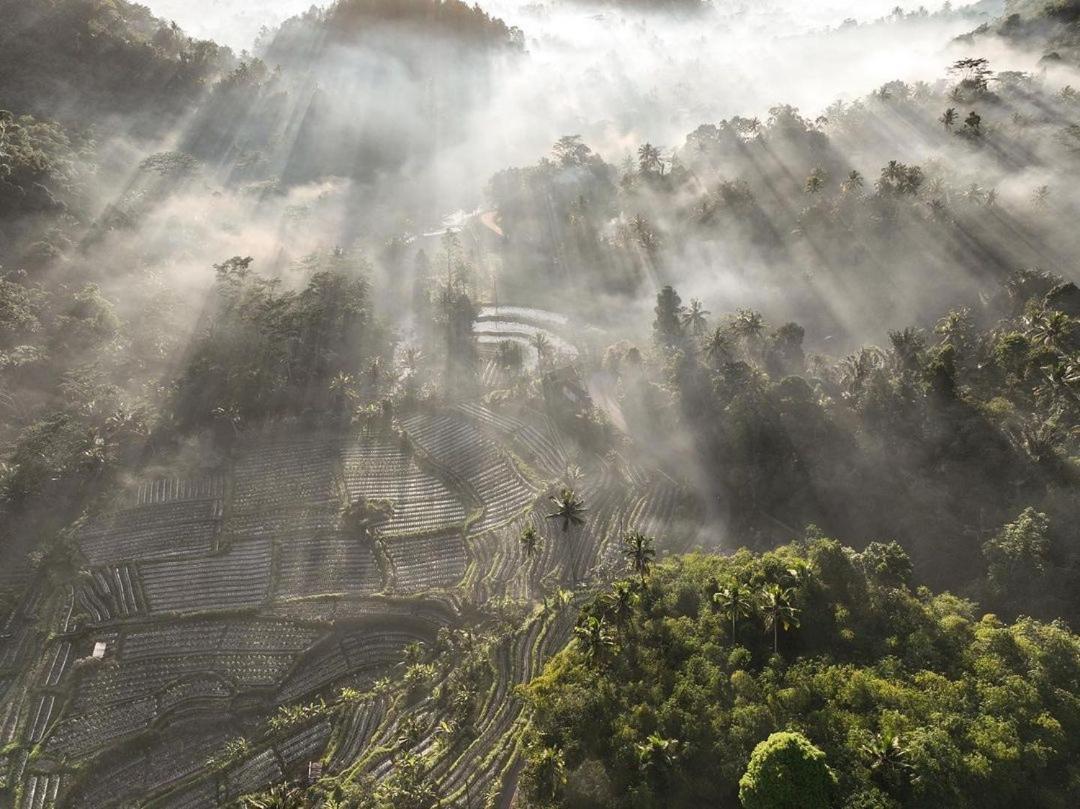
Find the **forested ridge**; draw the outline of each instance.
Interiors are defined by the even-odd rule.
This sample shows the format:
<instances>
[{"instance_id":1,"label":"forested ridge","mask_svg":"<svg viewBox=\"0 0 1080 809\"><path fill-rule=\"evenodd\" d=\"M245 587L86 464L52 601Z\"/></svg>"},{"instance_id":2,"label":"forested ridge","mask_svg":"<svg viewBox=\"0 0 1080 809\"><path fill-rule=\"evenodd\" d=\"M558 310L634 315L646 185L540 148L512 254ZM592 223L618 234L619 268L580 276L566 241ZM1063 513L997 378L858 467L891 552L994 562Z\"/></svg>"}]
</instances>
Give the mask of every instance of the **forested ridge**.
<instances>
[{"instance_id":1,"label":"forested ridge","mask_svg":"<svg viewBox=\"0 0 1080 809\"><path fill-rule=\"evenodd\" d=\"M526 691L536 712L526 780L538 806L859 806L1067 806L1075 801L1078 788L1075 745L1080 646L1064 625L1025 619L1009 624L956 597L912 589L910 560L896 544L873 543L859 554L813 531L798 543L756 556L744 551L730 557L691 555L653 568L646 579L617 582L584 608L575 640ZM788 733L804 740L797 752L773 752Z\"/></svg>"},{"instance_id":2,"label":"forested ridge","mask_svg":"<svg viewBox=\"0 0 1080 809\"><path fill-rule=\"evenodd\" d=\"M1080 352L1080 62L1076 0L822 9L688 2L337 0L302 11L283 3L249 50L229 49L125 0L0 0L0 803L20 809L321 807L327 809L690 807L1069 807L1080 803ZM771 97L747 104L737 84Z\"/></svg>"}]
</instances>

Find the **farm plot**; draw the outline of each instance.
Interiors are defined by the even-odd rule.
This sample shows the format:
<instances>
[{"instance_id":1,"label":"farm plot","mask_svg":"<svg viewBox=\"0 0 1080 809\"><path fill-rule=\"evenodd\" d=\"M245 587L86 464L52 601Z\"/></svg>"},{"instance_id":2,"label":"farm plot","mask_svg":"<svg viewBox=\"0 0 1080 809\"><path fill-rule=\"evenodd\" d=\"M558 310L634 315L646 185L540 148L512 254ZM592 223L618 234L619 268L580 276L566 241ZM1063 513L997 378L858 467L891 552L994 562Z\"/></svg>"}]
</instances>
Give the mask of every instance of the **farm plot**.
<instances>
[{"instance_id":1,"label":"farm plot","mask_svg":"<svg viewBox=\"0 0 1080 809\"><path fill-rule=\"evenodd\" d=\"M268 749L231 768L225 775L225 795L228 801L248 793L254 792L272 783L284 779L284 774L273 749Z\"/></svg>"},{"instance_id":2,"label":"farm plot","mask_svg":"<svg viewBox=\"0 0 1080 809\"><path fill-rule=\"evenodd\" d=\"M362 432L348 443L343 454L343 475L350 500L354 502L361 498L388 500L394 505L393 516L379 529L382 536L389 537L447 532L464 523L466 515L464 506L451 490L440 480L424 471L399 443L370 432Z\"/></svg>"},{"instance_id":3,"label":"farm plot","mask_svg":"<svg viewBox=\"0 0 1080 809\"><path fill-rule=\"evenodd\" d=\"M395 590L405 593L417 593L425 591L452 588L463 578L466 567L466 548L459 532L438 536L399 537L385 541L383 547L391 562Z\"/></svg>"},{"instance_id":4,"label":"farm plot","mask_svg":"<svg viewBox=\"0 0 1080 809\"><path fill-rule=\"evenodd\" d=\"M320 638L322 631L311 626L291 622L251 618L253 619L204 619L176 622L166 626L154 625L130 629L124 633L121 642L121 654L123 661L128 662L163 656L179 656L210 651L225 653L249 653L260 652L296 654L311 646Z\"/></svg>"},{"instance_id":5,"label":"farm plot","mask_svg":"<svg viewBox=\"0 0 1080 809\"><path fill-rule=\"evenodd\" d=\"M278 694L278 702L284 703L307 697L349 677L367 677L401 661L406 646L418 640L428 640L428 636L391 626L383 626L358 630L330 639L299 661Z\"/></svg>"},{"instance_id":6,"label":"farm plot","mask_svg":"<svg viewBox=\"0 0 1080 809\"><path fill-rule=\"evenodd\" d=\"M249 653L260 652L297 654L315 643L323 633L318 629L307 625L275 620L249 619L201 619L177 622L166 625L149 625L126 630L120 642L121 660L126 663L166 656L183 656L210 651L224 653Z\"/></svg>"},{"instance_id":7,"label":"farm plot","mask_svg":"<svg viewBox=\"0 0 1080 809\"><path fill-rule=\"evenodd\" d=\"M394 739L407 716L411 715L427 723L427 731L412 748L412 753L427 757L429 764L428 775L439 784L447 805L462 806L468 796L475 797L483 794L499 780L516 755L516 733L523 716L523 702L515 693L516 686L535 676L544 661L564 645L571 632L576 611L564 610L558 612L537 613L518 631L501 639L492 649L493 676L479 700L467 734L448 744L437 744L438 728L428 703L423 703L384 721L376 734L367 733L366 743L353 749L359 754L365 747L373 752L367 759L361 758L358 769L378 779L389 775L394 763L384 748Z\"/></svg>"},{"instance_id":8,"label":"farm plot","mask_svg":"<svg viewBox=\"0 0 1080 809\"><path fill-rule=\"evenodd\" d=\"M143 803L147 797L160 792L204 769L206 761L232 736L219 720L200 719L182 720L173 723L160 735L126 755L113 757L96 766L94 772L72 796L69 804L80 809L105 809L136 798ZM213 806L214 801L202 805Z\"/></svg>"},{"instance_id":9,"label":"farm plot","mask_svg":"<svg viewBox=\"0 0 1080 809\"><path fill-rule=\"evenodd\" d=\"M458 410L474 421L483 429L502 443L507 444L527 463L546 476L556 477L564 473L567 465L567 454L557 433L546 416L538 414L528 419L497 412L479 403L466 403L458 406Z\"/></svg>"},{"instance_id":10,"label":"farm plot","mask_svg":"<svg viewBox=\"0 0 1080 809\"><path fill-rule=\"evenodd\" d=\"M135 505L145 505L194 500L211 500L220 501L224 495L224 475L215 473L191 478L171 478L147 480L139 484L133 493L133 498Z\"/></svg>"},{"instance_id":11,"label":"farm plot","mask_svg":"<svg viewBox=\"0 0 1080 809\"><path fill-rule=\"evenodd\" d=\"M132 700L89 712L66 717L60 720L44 742L45 754L71 760L83 758L145 728L152 720L156 712L156 701L152 696Z\"/></svg>"},{"instance_id":12,"label":"farm plot","mask_svg":"<svg viewBox=\"0 0 1080 809\"><path fill-rule=\"evenodd\" d=\"M205 554L211 550L220 526L221 500L194 500L168 501L143 505L105 515L90 522L77 533L77 540L81 550L91 565L105 565L112 562L162 559L179 556Z\"/></svg>"},{"instance_id":13,"label":"farm plot","mask_svg":"<svg viewBox=\"0 0 1080 809\"><path fill-rule=\"evenodd\" d=\"M258 438L237 461L233 473L233 488L229 503L229 512L241 514L269 514L302 504L308 508L327 508L332 510L340 505L335 479L339 455L339 442L329 437L314 438L292 437L283 435Z\"/></svg>"},{"instance_id":14,"label":"farm plot","mask_svg":"<svg viewBox=\"0 0 1080 809\"><path fill-rule=\"evenodd\" d=\"M47 809L56 805L56 799L61 786L62 776L55 774L50 775L35 775L28 778L24 786L21 809Z\"/></svg>"},{"instance_id":15,"label":"farm plot","mask_svg":"<svg viewBox=\"0 0 1080 809\"><path fill-rule=\"evenodd\" d=\"M331 767L336 771L346 768L360 757L386 716L387 708L386 700L380 696L350 708L343 721L339 722L335 730L337 742L331 762Z\"/></svg>"},{"instance_id":16,"label":"farm plot","mask_svg":"<svg viewBox=\"0 0 1080 809\"><path fill-rule=\"evenodd\" d=\"M77 711L90 712L99 706L116 704L129 698L157 695L179 680L195 675L215 675L236 690L273 687L284 679L297 656L286 652L272 653L216 653L209 651L202 654L186 656L159 657L128 663L102 665L81 683L76 692L74 707Z\"/></svg>"},{"instance_id":17,"label":"farm plot","mask_svg":"<svg viewBox=\"0 0 1080 809\"><path fill-rule=\"evenodd\" d=\"M382 586L382 575L372 546L349 537L336 527L312 531L306 530L279 542L277 582L274 595L285 598L340 593L356 594L377 592Z\"/></svg>"},{"instance_id":18,"label":"farm plot","mask_svg":"<svg viewBox=\"0 0 1080 809\"><path fill-rule=\"evenodd\" d=\"M478 603L483 603L493 596L508 596L518 598L527 598L530 583L539 561L538 557L527 561L520 545L519 538L524 525L531 523L542 534L548 527L539 515L529 514L520 519L498 529L470 538L470 560L464 583L464 587L470 598Z\"/></svg>"},{"instance_id":19,"label":"farm plot","mask_svg":"<svg viewBox=\"0 0 1080 809\"><path fill-rule=\"evenodd\" d=\"M508 457L472 423L460 413L445 413L433 416L420 414L406 420L404 426L415 442L441 466L467 486L483 504L483 516L471 527L474 534L508 523L532 503L537 491L521 474Z\"/></svg>"},{"instance_id":20,"label":"farm plot","mask_svg":"<svg viewBox=\"0 0 1080 809\"><path fill-rule=\"evenodd\" d=\"M93 569L79 579L74 589L75 603L95 623L135 616L145 612L146 606L137 568L127 563L110 567Z\"/></svg>"},{"instance_id":21,"label":"farm plot","mask_svg":"<svg viewBox=\"0 0 1080 809\"><path fill-rule=\"evenodd\" d=\"M675 482L665 476L658 476L649 485L640 509L634 518L640 530L658 536L665 536L678 531L677 525L681 516L685 519L687 515L679 513L685 493Z\"/></svg>"},{"instance_id":22,"label":"farm plot","mask_svg":"<svg viewBox=\"0 0 1080 809\"><path fill-rule=\"evenodd\" d=\"M278 756L287 769L291 769L304 762L318 759L325 749L331 734L331 723L327 721L322 721L298 732L281 742L275 745Z\"/></svg>"},{"instance_id":23,"label":"farm plot","mask_svg":"<svg viewBox=\"0 0 1080 809\"><path fill-rule=\"evenodd\" d=\"M201 559L170 560L143 564L141 570L143 585L150 612L184 613L219 610L223 611L257 607L266 599L270 583L272 546L270 540L249 540L233 544L225 553Z\"/></svg>"},{"instance_id":24,"label":"farm plot","mask_svg":"<svg viewBox=\"0 0 1080 809\"><path fill-rule=\"evenodd\" d=\"M285 622L252 620L231 622L200 620L130 630L117 641L118 651L114 658L84 673L76 690L74 704L75 710L84 712L135 697L161 695L162 710L170 709L188 699L200 700L247 689L273 687L282 681L301 652L314 644L322 634L315 628Z\"/></svg>"},{"instance_id":25,"label":"farm plot","mask_svg":"<svg viewBox=\"0 0 1080 809\"><path fill-rule=\"evenodd\" d=\"M220 805L218 791L216 782L211 780L203 780L170 793L157 802L150 804L156 809L207 809Z\"/></svg>"},{"instance_id":26,"label":"farm plot","mask_svg":"<svg viewBox=\"0 0 1080 809\"><path fill-rule=\"evenodd\" d=\"M175 624L129 634L121 639L117 656L83 673L73 700L73 712L89 713L99 707L135 698L160 696L162 711L171 710L184 702L223 698L233 692L254 688L271 688L282 682L300 654L318 639L319 633L303 626L257 621L242 623L235 628L223 622L200 622Z\"/></svg>"}]
</instances>

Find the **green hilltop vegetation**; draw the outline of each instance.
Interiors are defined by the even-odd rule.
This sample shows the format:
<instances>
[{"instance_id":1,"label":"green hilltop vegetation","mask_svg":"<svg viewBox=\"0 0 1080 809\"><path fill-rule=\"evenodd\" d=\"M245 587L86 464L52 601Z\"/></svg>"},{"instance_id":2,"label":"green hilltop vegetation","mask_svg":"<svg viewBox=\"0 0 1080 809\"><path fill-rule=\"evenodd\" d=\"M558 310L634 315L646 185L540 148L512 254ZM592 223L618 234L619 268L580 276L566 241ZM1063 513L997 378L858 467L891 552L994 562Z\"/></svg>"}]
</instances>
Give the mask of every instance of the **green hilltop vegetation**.
<instances>
[{"instance_id":1,"label":"green hilltop vegetation","mask_svg":"<svg viewBox=\"0 0 1080 809\"><path fill-rule=\"evenodd\" d=\"M897 544L872 543L858 553L812 531L800 542L756 556L744 550L730 557L692 554L655 567L646 579L617 582L584 607L575 639L525 690L534 714L525 778L533 807L807 807L1071 806L1080 792L1077 749L1080 642L1064 625L1025 618L1009 624L962 599L912 586L910 559Z\"/></svg>"}]
</instances>

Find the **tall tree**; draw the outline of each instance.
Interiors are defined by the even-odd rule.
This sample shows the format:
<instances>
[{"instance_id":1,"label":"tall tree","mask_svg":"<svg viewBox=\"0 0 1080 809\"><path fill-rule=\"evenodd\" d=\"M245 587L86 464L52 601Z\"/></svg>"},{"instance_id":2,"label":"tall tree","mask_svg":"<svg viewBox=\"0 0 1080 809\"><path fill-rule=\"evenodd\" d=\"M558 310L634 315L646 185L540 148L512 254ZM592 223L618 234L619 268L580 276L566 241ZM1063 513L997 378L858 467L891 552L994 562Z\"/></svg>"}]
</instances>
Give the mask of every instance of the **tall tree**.
<instances>
[{"instance_id":1,"label":"tall tree","mask_svg":"<svg viewBox=\"0 0 1080 809\"><path fill-rule=\"evenodd\" d=\"M527 560L533 558L538 552L541 546L542 542L540 537L534 526L530 522L522 531L519 538L519 542Z\"/></svg>"},{"instance_id":2,"label":"tall tree","mask_svg":"<svg viewBox=\"0 0 1080 809\"><path fill-rule=\"evenodd\" d=\"M557 520L561 522L561 527L564 532L568 531L571 526L579 526L585 523L585 514L587 510L584 501L576 496L573 490L564 487L558 495L552 495L549 499L556 507L556 511L547 515L547 519Z\"/></svg>"},{"instance_id":3,"label":"tall tree","mask_svg":"<svg viewBox=\"0 0 1080 809\"><path fill-rule=\"evenodd\" d=\"M635 531L627 534L624 538L624 546L623 553L629 562L632 569L640 578L643 588L656 555L653 539L639 532Z\"/></svg>"},{"instance_id":4,"label":"tall tree","mask_svg":"<svg viewBox=\"0 0 1080 809\"><path fill-rule=\"evenodd\" d=\"M656 316L653 325L654 333L659 343L666 345L673 345L682 338L682 318L685 311L680 297L672 286L666 284L657 295L657 303L654 310Z\"/></svg>"},{"instance_id":5,"label":"tall tree","mask_svg":"<svg viewBox=\"0 0 1080 809\"><path fill-rule=\"evenodd\" d=\"M764 618L766 631L771 631L773 636L773 653L778 653L778 642L779 632L781 628L786 631L799 626L798 609L792 604L793 591L776 583L771 583L764 590L761 597L761 604L762 614Z\"/></svg>"},{"instance_id":6,"label":"tall tree","mask_svg":"<svg viewBox=\"0 0 1080 809\"><path fill-rule=\"evenodd\" d=\"M699 338L705 334L708 326L707 316L711 313L703 307L701 300L695 298L691 300L690 306L684 309L681 318L681 325L694 336Z\"/></svg>"},{"instance_id":7,"label":"tall tree","mask_svg":"<svg viewBox=\"0 0 1080 809\"><path fill-rule=\"evenodd\" d=\"M754 613L755 603L749 590L737 581L730 585L720 588L713 596L713 600L720 611L731 623L731 643L735 644L737 631L737 622L742 618L750 618Z\"/></svg>"},{"instance_id":8,"label":"tall tree","mask_svg":"<svg viewBox=\"0 0 1080 809\"><path fill-rule=\"evenodd\" d=\"M587 661L592 665L596 666L603 665L616 646L616 639L611 629L603 619L595 616L589 616L575 627L575 637Z\"/></svg>"}]
</instances>

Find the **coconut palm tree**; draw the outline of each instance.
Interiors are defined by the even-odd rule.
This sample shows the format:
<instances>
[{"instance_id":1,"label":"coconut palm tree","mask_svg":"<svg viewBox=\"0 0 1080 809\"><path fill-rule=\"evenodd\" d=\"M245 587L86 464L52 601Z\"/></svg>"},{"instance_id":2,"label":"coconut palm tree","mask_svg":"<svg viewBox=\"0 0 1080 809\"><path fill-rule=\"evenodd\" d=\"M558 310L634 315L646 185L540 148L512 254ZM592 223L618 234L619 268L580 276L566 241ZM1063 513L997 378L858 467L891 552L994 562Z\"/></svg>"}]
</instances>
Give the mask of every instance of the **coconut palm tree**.
<instances>
[{"instance_id":1,"label":"coconut palm tree","mask_svg":"<svg viewBox=\"0 0 1080 809\"><path fill-rule=\"evenodd\" d=\"M917 329L909 327L900 330L889 331L889 336L893 351L895 364L901 371L917 371L920 366L920 359L925 347L921 332Z\"/></svg>"},{"instance_id":2,"label":"coconut palm tree","mask_svg":"<svg viewBox=\"0 0 1080 809\"><path fill-rule=\"evenodd\" d=\"M793 590L785 588L778 584L772 583L763 591L761 599L762 614L765 620L766 631L773 631L774 653L778 653L778 636L780 628L786 631L799 626L798 610L792 603Z\"/></svg>"},{"instance_id":3,"label":"coconut palm tree","mask_svg":"<svg viewBox=\"0 0 1080 809\"><path fill-rule=\"evenodd\" d=\"M732 359L732 344L728 333L723 327L717 327L705 343L705 354L714 367L718 368Z\"/></svg>"},{"instance_id":4,"label":"coconut palm tree","mask_svg":"<svg viewBox=\"0 0 1080 809\"><path fill-rule=\"evenodd\" d=\"M863 175L857 170L853 169L844 180L841 187L842 192L846 194L856 193L864 187L865 183Z\"/></svg>"},{"instance_id":5,"label":"coconut palm tree","mask_svg":"<svg viewBox=\"0 0 1080 809\"><path fill-rule=\"evenodd\" d=\"M684 310L680 318L683 327L695 336L700 337L706 332L707 326L707 316L711 313L704 309L702 302L698 299L692 299L689 307Z\"/></svg>"},{"instance_id":6,"label":"coconut palm tree","mask_svg":"<svg viewBox=\"0 0 1080 809\"><path fill-rule=\"evenodd\" d=\"M731 621L731 641L734 645L736 638L738 619L751 617L754 613L755 605L751 594L739 581L718 590L713 596L713 600L723 615Z\"/></svg>"},{"instance_id":7,"label":"coconut palm tree","mask_svg":"<svg viewBox=\"0 0 1080 809\"><path fill-rule=\"evenodd\" d=\"M1033 391L1038 399L1048 402L1053 405L1063 399L1071 400L1075 405L1080 405L1080 364L1076 361L1054 361L1042 367L1042 378ZM1049 409L1054 410L1060 409L1053 406Z\"/></svg>"},{"instance_id":8,"label":"coconut palm tree","mask_svg":"<svg viewBox=\"0 0 1080 809\"><path fill-rule=\"evenodd\" d=\"M752 354L754 349L759 345L763 338L765 328L763 316L758 312L746 309L741 309L736 314L731 323L731 332L742 341L748 353Z\"/></svg>"},{"instance_id":9,"label":"coconut palm tree","mask_svg":"<svg viewBox=\"0 0 1080 809\"><path fill-rule=\"evenodd\" d=\"M570 525L585 525L585 512L589 510L585 508L585 501L573 493L573 489L565 488L557 496L553 495L548 498L555 506L555 511L548 515L548 520L562 520L564 532L570 530Z\"/></svg>"},{"instance_id":10,"label":"coconut palm tree","mask_svg":"<svg viewBox=\"0 0 1080 809\"><path fill-rule=\"evenodd\" d=\"M805 192L811 195L815 195L819 193L824 189L826 181L826 173L821 169L817 167L807 178L805 184Z\"/></svg>"},{"instance_id":11,"label":"coconut palm tree","mask_svg":"<svg viewBox=\"0 0 1080 809\"><path fill-rule=\"evenodd\" d=\"M1041 345L1055 352L1062 352L1074 329L1074 324L1067 314L1059 310L1041 308L1024 318L1026 329L1025 336L1034 343Z\"/></svg>"},{"instance_id":12,"label":"coconut palm tree","mask_svg":"<svg viewBox=\"0 0 1080 809\"><path fill-rule=\"evenodd\" d=\"M556 511L548 515L546 519L560 520L562 529L565 533L572 526L579 526L585 523L584 515L587 510L583 500L577 497L572 489L563 488L558 496L553 495L548 498L556 507Z\"/></svg>"},{"instance_id":13,"label":"coconut palm tree","mask_svg":"<svg viewBox=\"0 0 1080 809\"><path fill-rule=\"evenodd\" d=\"M958 118L958 114L956 108L950 106L942 115L939 120L943 125L946 131L951 131L955 125Z\"/></svg>"},{"instance_id":14,"label":"coconut palm tree","mask_svg":"<svg viewBox=\"0 0 1080 809\"><path fill-rule=\"evenodd\" d=\"M519 538L520 544L525 555L526 559L532 559L538 552L541 546L542 541L538 533L532 524L528 524L522 531Z\"/></svg>"},{"instance_id":15,"label":"coconut palm tree","mask_svg":"<svg viewBox=\"0 0 1080 809\"><path fill-rule=\"evenodd\" d=\"M645 741L636 745L636 749L639 765L655 782L663 782L675 764L679 756L681 745L677 740L666 738L656 733L649 735Z\"/></svg>"},{"instance_id":16,"label":"coconut palm tree","mask_svg":"<svg viewBox=\"0 0 1080 809\"><path fill-rule=\"evenodd\" d=\"M908 750L903 745L899 736L879 732L861 747L861 752L874 776L887 786L897 786L913 768L908 760Z\"/></svg>"},{"instance_id":17,"label":"coconut palm tree","mask_svg":"<svg viewBox=\"0 0 1080 809\"><path fill-rule=\"evenodd\" d=\"M632 615L637 597L631 585L625 582L618 582L604 600L605 611L612 619L617 627L622 628L628 623Z\"/></svg>"},{"instance_id":18,"label":"coconut palm tree","mask_svg":"<svg viewBox=\"0 0 1080 809\"><path fill-rule=\"evenodd\" d=\"M884 357L880 349L873 347L864 347L858 352L843 358L837 366L840 384L844 387L844 397L852 401L858 399L865 383L875 371L883 367Z\"/></svg>"},{"instance_id":19,"label":"coconut palm tree","mask_svg":"<svg viewBox=\"0 0 1080 809\"><path fill-rule=\"evenodd\" d=\"M604 619L590 616L581 623L574 630L577 641L588 662L592 665L602 664L616 645L615 635Z\"/></svg>"},{"instance_id":20,"label":"coconut palm tree","mask_svg":"<svg viewBox=\"0 0 1080 809\"><path fill-rule=\"evenodd\" d=\"M639 532L634 531L627 534L624 538L624 548L623 552L635 573L639 575L643 588L656 556L653 539Z\"/></svg>"}]
</instances>

